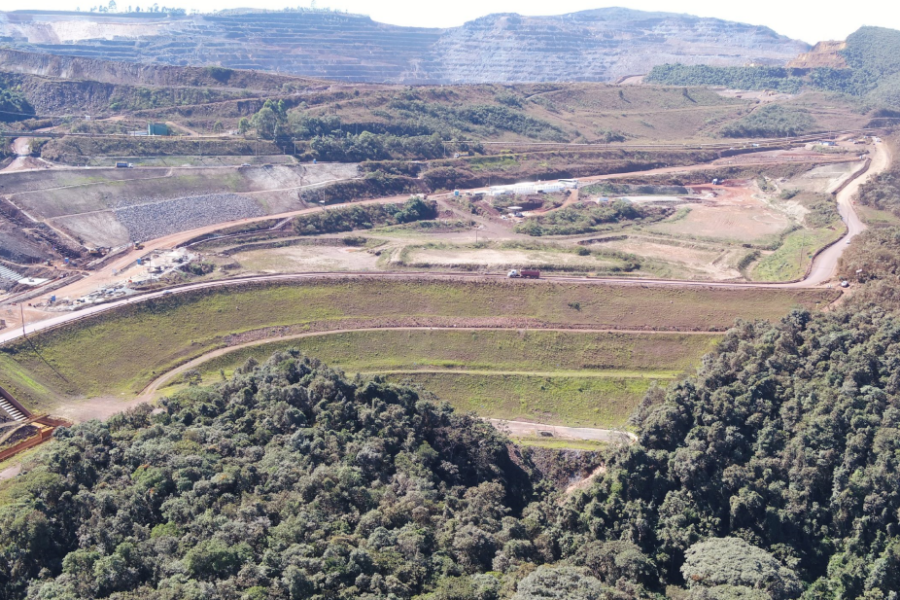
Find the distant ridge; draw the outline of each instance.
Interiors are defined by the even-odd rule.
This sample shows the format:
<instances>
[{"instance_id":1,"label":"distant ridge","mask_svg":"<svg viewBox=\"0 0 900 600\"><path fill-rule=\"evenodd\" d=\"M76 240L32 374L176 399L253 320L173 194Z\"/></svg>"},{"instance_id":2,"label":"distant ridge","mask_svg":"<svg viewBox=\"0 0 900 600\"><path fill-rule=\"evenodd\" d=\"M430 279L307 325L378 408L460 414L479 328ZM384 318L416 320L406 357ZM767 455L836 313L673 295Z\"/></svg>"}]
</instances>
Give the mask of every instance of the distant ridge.
<instances>
[{"instance_id":1,"label":"distant ridge","mask_svg":"<svg viewBox=\"0 0 900 600\"><path fill-rule=\"evenodd\" d=\"M558 16L530 17L513 14L492 14L451 29L403 27L379 23L365 16L325 11L230 11L207 15L187 15L155 13L110 14L37 11L0 12L0 45L25 51L127 62L190 66L214 65L240 69L264 70L308 77L359 82L394 83L507 83L577 81L613 81L622 76L645 73L658 64L673 63L731 66L750 64L781 65L810 49L807 44L780 35L765 27L670 13L637 11L623 8L603 8Z\"/></svg>"}]
</instances>

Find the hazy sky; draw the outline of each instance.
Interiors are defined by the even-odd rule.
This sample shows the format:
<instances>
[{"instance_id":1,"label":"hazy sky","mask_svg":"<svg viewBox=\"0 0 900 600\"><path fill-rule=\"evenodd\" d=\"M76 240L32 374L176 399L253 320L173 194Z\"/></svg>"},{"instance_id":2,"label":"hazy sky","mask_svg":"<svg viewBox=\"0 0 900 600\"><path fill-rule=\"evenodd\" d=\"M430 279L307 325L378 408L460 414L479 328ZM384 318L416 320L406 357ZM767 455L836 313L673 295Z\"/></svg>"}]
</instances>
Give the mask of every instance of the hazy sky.
<instances>
[{"instance_id":1,"label":"hazy sky","mask_svg":"<svg viewBox=\"0 0 900 600\"><path fill-rule=\"evenodd\" d=\"M634 9L679 12L769 26L780 33L812 43L826 39L843 39L862 25L876 25L900 29L900 3L889 0L864 2L793 0L623 0L616 2L597 0L443 0L315 0L318 8L332 8L370 15L375 20L395 24L439 27L459 25L469 20L494 12L515 12L532 15L558 14L608 6L623 6ZM237 7L274 8L309 6L312 0L117 0L121 6L133 5L150 6L155 1L162 5L207 11ZM100 4L102 0L0 0L0 10L12 10L24 8L43 9L87 10L90 6Z\"/></svg>"}]
</instances>

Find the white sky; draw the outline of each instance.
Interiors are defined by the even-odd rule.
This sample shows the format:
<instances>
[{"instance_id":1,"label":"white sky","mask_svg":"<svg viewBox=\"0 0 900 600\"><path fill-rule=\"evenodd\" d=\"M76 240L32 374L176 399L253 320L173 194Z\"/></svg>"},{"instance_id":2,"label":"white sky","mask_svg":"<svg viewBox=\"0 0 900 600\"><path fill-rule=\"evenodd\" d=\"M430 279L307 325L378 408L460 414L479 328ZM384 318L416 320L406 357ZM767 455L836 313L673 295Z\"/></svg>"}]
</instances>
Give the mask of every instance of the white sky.
<instances>
[{"instance_id":1,"label":"white sky","mask_svg":"<svg viewBox=\"0 0 900 600\"><path fill-rule=\"evenodd\" d=\"M767 26L782 34L811 43L827 39L842 39L863 25L875 25L900 29L900 3L890 0L879 0L859 3L833 0L677 0L624 0L609 2L602 0L555 0L551 1L521 0L316 0L316 6L370 15L375 20L393 24L438 27L454 26L487 14L499 12L515 12L528 15L560 14L607 6L623 6L634 9L679 12ZM242 7L264 8L309 7L311 0L116 0L122 6L133 5L150 6L155 1L161 5L206 11ZM72 10L79 6L83 10L109 0L0 0L0 10L33 9Z\"/></svg>"}]
</instances>

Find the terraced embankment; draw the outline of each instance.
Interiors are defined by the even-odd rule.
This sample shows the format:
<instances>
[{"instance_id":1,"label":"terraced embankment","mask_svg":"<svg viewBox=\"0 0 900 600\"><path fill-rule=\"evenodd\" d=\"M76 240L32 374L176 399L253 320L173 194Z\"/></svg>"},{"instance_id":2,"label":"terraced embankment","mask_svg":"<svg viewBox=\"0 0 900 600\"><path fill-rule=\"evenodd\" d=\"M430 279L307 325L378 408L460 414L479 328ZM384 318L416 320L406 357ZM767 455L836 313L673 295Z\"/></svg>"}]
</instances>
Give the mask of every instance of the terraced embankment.
<instances>
[{"instance_id":1,"label":"terraced embankment","mask_svg":"<svg viewBox=\"0 0 900 600\"><path fill-rule=\"evenodd\" d=\"M33 346L20 340L0 349L0 383L29 406L51 408L64 415L60 405L74 406L86 398L120 408L160 375L209 351L277 337L316 332L394 327L416 328L541 329L579 330L724 331L738 318L780 318L794 306L819 307L835 299L835 291L664 287L658 286L504 281L476 278L467 281L411 276L402 279L321 277L291 284L230 287L166 296L123 307L32 337ZM575 353L563 360L579 342L537 345L539 353L527 361L512 353L505 364L489 333L480 333L481 354L463 363L472 371L496 370L497 374L471 373L495 378L503 372L558 372L559 376L578 377L586 364L596 369L636 371L634 359L614 361L609 357L630 347L620 340L603 361ZM470 378L442 372L426 374L450 397L456 396L461 407L472 408L493 392ZM413 356L422 355L422 344L403 347L402 339L380 344L385 361L371 360L366 372L407 371ZM565 401L580 384L558 386L554 396L536 380L523 387L507 386L499 417L509 416L510 404L524 398L527 415L530 398L545 396ZM687 363L675 361L645 362L641 370L670 375ZM442 340L434 360L462 360L448 353L453 346ZM695 361L703 352L692 344L679 360ZM349 355L365 355L363 342L346 346ZM643 392L634 386L628 394L632 405ZM626 412L624 405L610 410L620 417ZM611 390L595 388L595 398ZM364 367L363 363L347 364L347 368Z\"/></svg>"},{"instance_id":2,"label":"terraced embankment","mask_svg":"<svg viewBox=\"0 0 900 600\"><path fill-rule=\"evenodd\" d=\"M306 206L298 199L298 190L340 179L352 178L357 174L355 164L322 164L313 165L273 165L256 167L171 169L167 168L62 170L3 174L3 188L13 206L93 246L118 246L136 239L146 240L213 224L302 209Z\"/></svg>"},{"instance_id":3,"label":"terraced embankment","mask_svg":"<svg viewBox=\"0 0 900 600\"><path fill-rule=\"evenodd\" d=\"M508 420L526 420L557 425L600 427L623 427L629 414L655 381L663 385L698 366L700 357L713 348L721 336L712 334L616 332L610 331L461 328L385 328L291 335L271 341L262 340L212 351L179 367L157 379L138 396L137 400L149 400L193 382L212 383L231 376L249 361L264 362L272 353L297 350L351 374L381 375L392 381L412 383L461 410Z\"/></svg>"}]
</instances>

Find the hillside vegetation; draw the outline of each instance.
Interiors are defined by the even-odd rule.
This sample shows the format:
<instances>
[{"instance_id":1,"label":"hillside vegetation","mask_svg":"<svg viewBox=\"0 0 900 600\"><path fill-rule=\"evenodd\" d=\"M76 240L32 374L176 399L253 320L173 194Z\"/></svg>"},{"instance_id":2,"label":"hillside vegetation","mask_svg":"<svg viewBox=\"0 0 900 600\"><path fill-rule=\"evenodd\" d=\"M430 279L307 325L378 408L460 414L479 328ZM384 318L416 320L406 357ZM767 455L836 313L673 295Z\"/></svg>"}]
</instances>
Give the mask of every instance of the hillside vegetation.
<instances>
[{"instance_id":1,"label":"hillside vegetation","mask_svg":"<svg viewBox=\"0 0 900 600\"><path fill-rule=\"evenodd\" d=\"M744 322L728 333L694 376L663 391L654 389L632 420L641 430L639 445L611 450L596 482L567 499L550 490L529 461L485 424L420 399L415 391L376 380L350 379L296 353L277 352L262 366L249 362L230 380L209 388L192 387L167 400L161 413L144 406L104 423L94 421L59 432L57 441L18 478L0 485L0 577L6 598L228 599L399 598L512 600L657 598L785 600L800 598L889 598L900 583L900 501L895 492L900 474L900 397L893 366L900 356L897 317L873 308L816 315L798 309L777 323Z\"/></svg>"},{"instance_id":2,"label":"hillside vegetation","mask_svg":"<svg viewBox=\"0 0 900 600\"><path fill-rule=\"evenodd\" d=\"M624 222L651 222L660 220L673 214L674 210L668 207L642 206L635 205L626 200L618 200L604 204L591 206L579 202L572 206L554 211L546 215L529 218L515 227L515 231L534 236L583 234L602 230L605 225Z\"/></svg>"},{"instance_id":3,"label":"hillside vegetation","mask_svg":"<svg viewBox=\"0 0 900 600\"><path fill-rule=\"evenodd\" d=\"M404 204L375 204L332 209L318 213L294 217L293 227L298 235L315 235L326 233L349 231L357 229L370 229L374 226L400 224L437 218L436 202L432 201L424 201L417 197L413 197Z\"/></svg>"},{"instance_id":4,"label":"hillside vegetation","mask_svg":"<svg viewBox=\"0 0 900 600\"><path fill-rule=\"evenodd\" d=\"M668 85L703 86L722 86L733 89L750 90L775 90L786 93L798 93L804 84L803 70L769 66L753 67L717 67L706 65L665 64L655 67L645 79L647 83Z\"/></svg>"},{"instance_id":5,"label":"hillside vegetation","mask_svg":"<svg viewBox=\"0 0 900 600\"><path fill-rule=\"evenodd\" d=\"M276 331L281 334L386 326L478 326L641 329L680 331L728 329L738 317L776 318L797 304L811 309L829 304L836 296L833 290L744 290L552 284L479 280L456 282L411 278L406 280L324 279L293 285L258 286L171 296L121 308L100 318L33 338L34 348L26 344L7 345L0 349L0 385L33 407L50 406L67 396L109 396L138 393L159 375L189 359L241 339L251 339Z\"/></svg>"},{"instance_id":6,"label":"hillside vegetation","mask_svg":"<svg viewBox=\"0 0 900 600\"><path fill-rule=\"evenodd\" d=\"M12 87L0 85L0 122L8 122L19 121L30 118L34 113L34 109L22 93L16 89Z\"/></svg>"},{"instance_id":7,"label":"hillside vegetation","mask_svg":"<svg viewBox=\"0 0 900 600\"><path fill-rule=\"evenodd\" d=\"M728 125L721 130L722 136L734 138L757 137L789 137L801 135L814 128L815 122L806 110L795 108L790 108L775 104L761 107L742 119Z\"/></svg>"},{"instance_id":8,"label":"hillside vegetation","mask_svg":"<svg viewBox=\"0 0 900 600\"><path fill-rule=\"evenodd\" d=\"M841 69L822 67L811 69L798 69L771 67L713 67L705 65L692 66L677 64L656 66L645 80L650 83L671 85L724 86L729 88L749 90L775 90L788 93L796 93L804 87L847 94L864 98L876 105L900 106L900 31L885 28L865 26L848 36L845 49L839 51L849 68Z\"/></svg>"}]
</instances>

